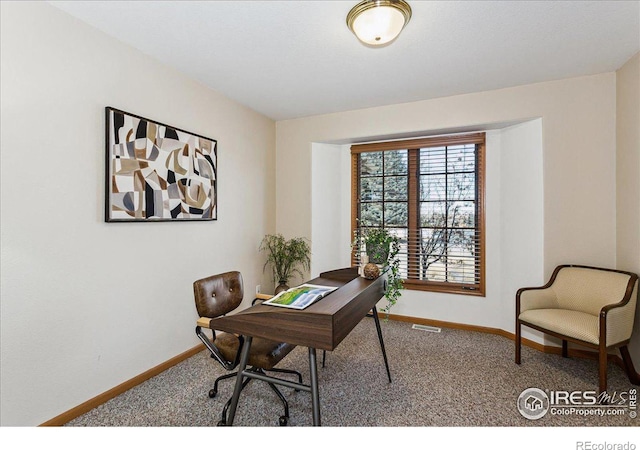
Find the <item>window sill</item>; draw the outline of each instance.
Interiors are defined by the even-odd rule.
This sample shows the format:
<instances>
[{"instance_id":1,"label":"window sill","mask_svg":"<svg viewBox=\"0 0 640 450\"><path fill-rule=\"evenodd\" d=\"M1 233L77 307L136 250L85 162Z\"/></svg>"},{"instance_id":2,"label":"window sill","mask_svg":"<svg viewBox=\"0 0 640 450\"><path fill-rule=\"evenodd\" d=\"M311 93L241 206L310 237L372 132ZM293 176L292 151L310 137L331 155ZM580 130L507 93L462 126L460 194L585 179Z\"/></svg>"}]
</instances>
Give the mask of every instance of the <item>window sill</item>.
<instances>
[{"instance_id":1,"label":"window sill","mask_svg":"<svg viewBox=\"0 0 640 450\"><path fill-rule=\"evenodd\" d=\"M414 280L403 280L405 289L409 290L424 291L442 293L462 295L482 297L485 297L485 293L484 286L475 287L471 289L469 287L462 285L457 285L449 283L441 283L433 282L427 283Z\"/></svg>"}]
</instances>

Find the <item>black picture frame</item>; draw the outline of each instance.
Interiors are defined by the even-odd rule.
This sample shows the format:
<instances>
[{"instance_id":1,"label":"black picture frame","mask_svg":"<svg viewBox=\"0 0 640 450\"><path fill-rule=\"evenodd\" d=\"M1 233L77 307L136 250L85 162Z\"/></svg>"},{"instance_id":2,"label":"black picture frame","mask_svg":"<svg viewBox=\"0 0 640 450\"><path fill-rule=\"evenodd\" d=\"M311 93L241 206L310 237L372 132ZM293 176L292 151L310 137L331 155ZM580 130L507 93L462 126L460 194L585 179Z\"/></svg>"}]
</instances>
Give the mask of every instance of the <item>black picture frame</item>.
<instances>
[{"instance_id":1,"label":"black picture frame","mask_svg":"<svg viewBox=\"0 0 640 450\"><path fill-rule=\"evenodd\" d=\"M107 106L105 110L106 127L105 140L106 169L105 184L105 222L163 222L217 220L218 213L217 202L217 140L213 139L115 108Z\"/></svg>"}]
</instances>

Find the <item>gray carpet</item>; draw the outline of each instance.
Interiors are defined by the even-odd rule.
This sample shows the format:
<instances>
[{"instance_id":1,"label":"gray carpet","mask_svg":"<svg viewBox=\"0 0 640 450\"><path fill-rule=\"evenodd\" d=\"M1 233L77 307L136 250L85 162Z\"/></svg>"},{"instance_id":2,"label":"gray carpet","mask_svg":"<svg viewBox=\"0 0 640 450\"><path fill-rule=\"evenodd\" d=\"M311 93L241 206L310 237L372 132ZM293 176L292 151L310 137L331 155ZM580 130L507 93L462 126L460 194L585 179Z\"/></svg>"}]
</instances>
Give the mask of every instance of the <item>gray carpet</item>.
<instances>
[{"instance_id":1,"label":"gray carpet","mask_svg":"<svg viewBox=\"0 0 640 450\"><path fill-rule=\"evenodd\" d=\"M548 414L536 422L522 417L516 407L517 398L524 389L534 386L541 389L573 391L598 389L597 362L584 359L566 359L524 347L520 367L514 363L514 343L504 337L476 332L447 329L434 333L411 329L411 324L392 321L381 321L393 382L388 383L373 320L366 317L334 352L327 352L326 368L320 367L322 352L318 352L322 426L341 427L497 427L560 426L564 427L637 426L640 421L627 415L602 417L574 415L562 416ZM222 381L218 397L210 399L207 394L217 376L227 372L204 351L68 423L71 427L200 427L217 425L225 401L232 395L234 380ZM263 382L253 381L242 393L234 425L254 427L277 426L283 407L273 392ZM290 412L289 427L312 426L310 393L281 388L289 402ZM281 363L282 367L299 370L308 384L308 349L298 347ZM609 364L609 391L627 391L633 387L620 367Z\"/></svg>"}]
</instances>

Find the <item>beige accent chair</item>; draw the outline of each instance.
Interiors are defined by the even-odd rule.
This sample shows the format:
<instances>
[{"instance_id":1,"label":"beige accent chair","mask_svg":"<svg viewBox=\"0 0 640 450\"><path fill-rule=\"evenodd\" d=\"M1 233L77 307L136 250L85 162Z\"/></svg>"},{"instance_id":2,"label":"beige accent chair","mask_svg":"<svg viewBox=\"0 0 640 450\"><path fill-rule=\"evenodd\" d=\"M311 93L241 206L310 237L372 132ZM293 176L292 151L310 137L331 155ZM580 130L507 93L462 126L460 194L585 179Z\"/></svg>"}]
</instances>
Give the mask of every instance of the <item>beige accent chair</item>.
<instances>
[{"instance_id":1,"label":"beige accent chair","mask_svg":"<svg viewBox=\"0 0 640 450\"><path fill-rule=\"evenodd\" d=\"M638 276L633 273L595 267L572 265L561 265L555 269L549 282L543 286L518 289L516 296L516 321L515 360L516 364L521 364L521 326L524 325L562 339L562 357L568 357L568 342L597 349L599 365L599 393L607 390L607 362L609 350L619 348L626 373L633 384L639 384L640 380L633 366L627 346L631 338L638 294Z\"/></svg>"}]
</instances>

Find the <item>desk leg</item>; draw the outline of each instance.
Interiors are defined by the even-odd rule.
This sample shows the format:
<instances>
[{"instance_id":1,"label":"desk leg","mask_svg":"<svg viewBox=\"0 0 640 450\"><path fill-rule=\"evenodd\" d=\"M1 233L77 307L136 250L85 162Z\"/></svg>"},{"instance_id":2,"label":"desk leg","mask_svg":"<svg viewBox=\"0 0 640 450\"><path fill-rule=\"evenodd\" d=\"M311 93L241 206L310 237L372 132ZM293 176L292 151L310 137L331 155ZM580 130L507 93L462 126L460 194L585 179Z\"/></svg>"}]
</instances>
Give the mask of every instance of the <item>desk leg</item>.
<instances>
[{"instance_id":1,"label":"desk leg","mask_svg":"<svg viewBox=\"0 0 640 450\"><path fill-rule=\"evenodd\" d=\"M246 368L248 362L252 338L251 336L245 336L240 361L238 368L238 373L236 378L236 382L230 406L226 425L231 426L233 425L235 414L240 394L242 390L243 378L243 373Z\"/></svg>"},{"instance_id":2,"label":"desk leg","mask_svg":"<svg viewBox=\"0 0 640 450\"><path fill-rule=\"evenodd\" d=\"M314 426L321 426L320 411L319 399L318 378L317 370L316 353L316 349L309 347L310 380L311 388L312 403L313 423Z\"/></svg>"},{"instance_id":3,"label":"desk leg","mask_svg":"<svg viewBox=\"0 0 640 450\"><path fill-rule=\"evenodd\" d=\"M388 377L390 383L392 382L386 353L382 334L381 327L376 307L375 306L372 308L372 312L374 319L381 348L386 369Z\"/></svg>"}]
</instances>

